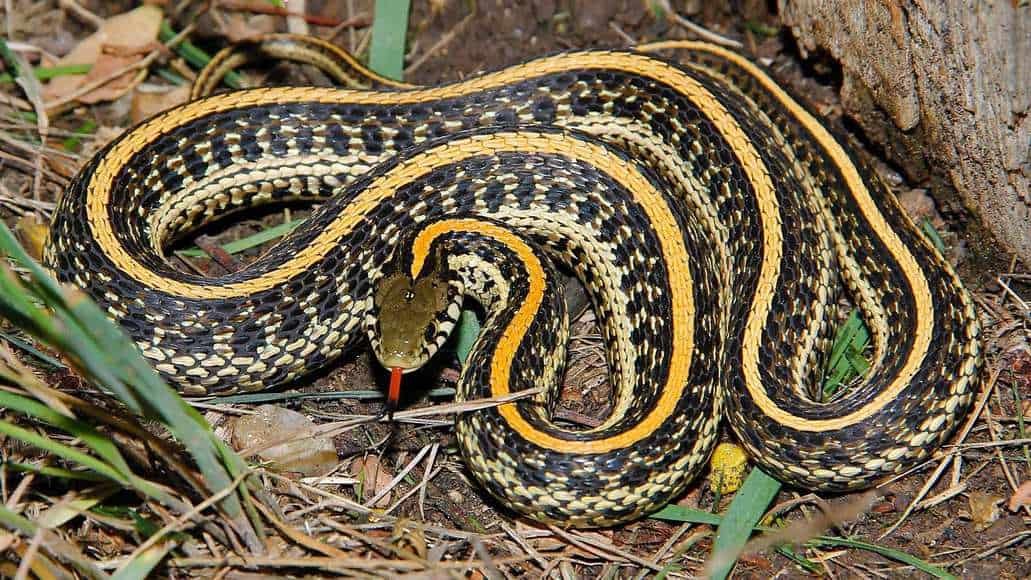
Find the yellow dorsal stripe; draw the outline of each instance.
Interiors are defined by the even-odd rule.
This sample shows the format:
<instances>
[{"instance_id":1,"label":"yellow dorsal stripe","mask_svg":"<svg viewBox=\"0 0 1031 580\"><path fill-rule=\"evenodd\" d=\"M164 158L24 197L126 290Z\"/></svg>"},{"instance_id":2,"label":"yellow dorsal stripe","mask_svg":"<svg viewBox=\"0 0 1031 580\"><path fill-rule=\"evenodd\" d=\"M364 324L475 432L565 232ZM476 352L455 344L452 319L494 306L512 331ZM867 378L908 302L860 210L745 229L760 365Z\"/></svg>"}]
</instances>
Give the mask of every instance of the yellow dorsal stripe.
<instances>
[{"instance_id":1,"label":"yellow dorsal stripe","mask_svg":"<svg viewBox=\"0 0 1031 580\"><path fill-rule=\"evenodd\" d=\"M406 104L463 96L543 74L593 68L619 70L651 78L677 89L712 121L734 152L757 197L765 239L756 302L747 325L742 356L743 371L749 392L763 412L785 426L804 431L836 430L862 421L896 398L914 374L929 343L932 318L927 285L908 250L885 223L850 161L827 131L759 69L740 56L704 44L704 48L732 60L748 70L808 128L839 166L864 215L918 286L913 289L916 306L917 330L913 348L897 379L868 404L849 415L827 420L810 420L782 410L767 396L758 371L758 348L777 277L782 249L778 218L779 210L772 183L762 159L747 136L716 98L690 76L661 61L629 53L570 53L538 60L449 86L391 93L308 88L281 88L230 93L186 104L137 127L107 153L92 177L87 212L94 234L116 265L141 283L189 298L227 298L251 293L284 282L317 261L339 237L352 229L365 213L407 181L461 157L452 151L461 143L475 155L474 139L456 141L403 163L374 182L314 242L276 270L263 277L220 287L203 286L168 280L142 267L116 242L107 214L111 184L119 169L155 136L207 114L233 108L272 103L307 102L370 104ZM583 157L575 150L554 152L595 161L591 156Z\"/></svg>"},{"instance_id":2,"label":"yellow dorsal stripe","mask_svg":"<svg viewBox=\"0 0 1031 580\"><path fill-rule=\"evenodd\" d=\"M758 353L765 317L753 316L749 320L744 341L743 361L748 391L763 412L781 424L800 430L815 431L844 428L868 417L896 398L915 375L930 344L934 318L928 282L912 254L887 222L878 208L852 160L826 128L755 64L738 54L711 44L689 41L666 41L641 45L635 49L647 52L669 49L688 49L708 52L734 63L754 78L787 109L794 118L807 129L840 172L853 198L867 221L897 261L911 287L916 317L914 342L905 363L891 384L869 403L851 414L829 420L808 420L794 415L776 405L768 396L758 377ZM760 293L758 311L768 313L773 293ZM759 287L771 282L764 275ZM767 225L764 215L764 230Z\"/></svg>"}]
</instances>

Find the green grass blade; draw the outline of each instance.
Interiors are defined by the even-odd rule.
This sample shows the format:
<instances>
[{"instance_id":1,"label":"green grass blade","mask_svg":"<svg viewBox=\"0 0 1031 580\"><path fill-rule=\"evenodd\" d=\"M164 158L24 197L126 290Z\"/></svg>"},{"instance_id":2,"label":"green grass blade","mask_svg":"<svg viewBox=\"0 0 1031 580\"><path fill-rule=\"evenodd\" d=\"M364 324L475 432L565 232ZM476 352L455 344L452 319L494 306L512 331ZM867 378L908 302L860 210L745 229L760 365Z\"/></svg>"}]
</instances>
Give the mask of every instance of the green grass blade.
<instances>
[{"instance_id":1,"label":"green grass blade","mask_svg":"<svg viewBox=\"0 0 1031 580\"><path fill-rule=\"evenodd\" d=\"M65 368L65 365L58 360L44 353L32 345L32 344L6 332L0 332L0 338L7 342L11 345L27 353L47 365L55 369Z\"/></svg>"},{"instance_id":2,"label":"green grass blade","mask_svg":"<svg viewBox=\"0 0 1031 580\"><path fill-rule=\"evenodd\" d=\"M56 281L26 255L4 223L0 222L0 251L12 258L28 271L30 276L24 288L10 270L0 267L0 312L28 332L63 351L92 382L112 392L136 412L160 419L189 452L202 473L207 489L198 491L215 493L232 485L233 479L247 469L246 464L223 442L214 435L200 413L191 407L157 375L139 353L134 343L108 319L105 313L82 293L64 294ZM240 486L239 493L228 494L218 505L250 546L259 547L260 521L242 503L248 496L247 486ZM45 302L49 311L35 305L33 299Z\"/></svg>"},{"instance_id":3,"label":"green grass blade","mask_svg":"<svg viewBox=\"0 0 1031 580\"><path fill-rule=\"evenodd\" d=\"M755 467L749 474L735 496L717 529L717 533L712 550L712 559L717 562L717 567L711 570L711 579L722 580L728 576L737 560L737 556L748 542L753 530L780 489L782 483Z\"/></svg>"},{"instance_id":4,"label":"green grass blade","mask_svg":"<svg viewBox=\"0 0 1031 580\"><path fill-rule=\"evenodd\" d=\"M375 4L369 58L369 65L371 69L385 76L398 80L402 80L410 4L410 0L376 0Z\"/></svg>"},{"instance_id":5,"label":"green grass blade","mask_svg":"<svg viewBox=\"0 0 1031 580\"><path fill-rule=\"evenodd\" d=\"M91 472L81 471L77 471L46 465L38 465L26 463L7 461L0 461L0 465L14 471L29 473L33 473L45 477L51 477L59 479L95 482L105 482L109 479Z\"/></svg>"},{"instance_id":6,"label":"green grass blade","mask_svg":"<svg viewBox=\"0 0 1031 580\"><path fill-rule=\"evenodd\" d=\"M0 421L0 433L36 447L54 455L79 464L112 481L124 486L129 486L128 479L104 462L88 454L57 442L44 436L4 421Z\"/></svg>"},{"instance_id":7,"label":"green grass blade","mask_svg":"<svg viewBox=\"0 0 1031 580\"><path fill-rule=\"evenodd\" d=\"M921 230L930 240L940 254L944 255L945 251L945 245L943 240L931 221L931 220L925 217L921 221L920 226Z\"/></svg>"},{"instance_id":8,"label":"green grass blade","mask_svg":"<svg viewBox=\"0 0 1031 580\"><path fill-rule=\"evenodd\" d=\"M844 538L827 536L819 536L806 542L804 545L818 547L839 547L866 550L915 567L935 577L950 580L956 578L941 568L902 551L866 542ZM692 508L670 505L649 516L656 519L686 523L704 524L718 526L728 517ZM778 529L762 526L753 526L751 531L766 532L776 532ZM806 560L792 552L784 555L796 561L805 567L809 567L801 562Z\"/></svg>"},{"instance_id":9,"label":"green grass blade","mask_svg":"<svg viewBox=\"0 0 1031 580\"><path fill-rule=\"evenodd\" d=\"M855 378L864 374L869 368L869 363L862 354L870 342L869 332L862 319L859 309L853 309L845 323L837 330L825 374L825 380L822 391L823 400L829 400L846 384Z\"/></svg>"},{"instance_id":10,"label":"green grass blade","mask_svg":"<svg viewBox=\"0 0 1031 580\"><path fill-rule=\"evenodd\" d=\"M221 247L230 254L235 254L261 245L265 243L279 238L289 233L305 220L303 219L297 219L265 229L249 236L223 244ZM190 248L175 252L180 256L196 258L206 257L207 253L198 248Z\"/></svg>"},{"instance_id":11,"label":"green grass blade","mask_svg":"<svg viewBox=\"0 0 1031 580\"><path fill-rule=\"evenodd\" d=\"M33 73L36 78L41 81L69 75L83 75L88 73L92 69L92 64L72 64L52 67L37 67L33 69ZM10 84L15 82L13 77L8 73L0 74L0 84Z\"/></svg>"},{"instance_id":12,"label":"green grass blade","mask_svg":"<svg viewBox=\"0 0 1031 580\"><path fill-rule=\"evenodd\" d=\"M910 554L895 549L866 542L844 538L828 537L820 537L807 542L809 545L825 547L842 547L866 550L912 566L934 577L946 580L957 580L957 577L942 569Z\"/></svg>"},{"instance_id":13,"label":"green grass blade","mask_svg":"<svg viewBox=\"0 0 1031 580\"><path fill-rule=\"evenodd\" d=\"M455 331L456 335L455 349L458 360L464 364L480 332L480 323L475 313L471 311L463 311L460 317Z\"/></svg>"},{"instance_id":14,"label":"green grass blade","mask_svg":"<svg viewBox=\"0 0 1031 580\"><path fill-rule=\"evenodd\" d=\"M102 571L89 559L78 553L77 549L55 534L50 536L51 545L44 546L45 550L56 558L69 563L86 578L99 579L105 579L110 577ZM9 530L17 532L28 538L32 538L39 528L37 524L14 512L5 505L0 502L0 524Z\"/></svg>"},{"instance_id":15,"label":"green grass blade","mask_svg":"<svg viewBox=\"0 0 1031 580\"><path fill-rule=\"evenodd\" d=\"M201 69L210 62L211 58L205 51L185 39L172 49L183 58L187 63L196 68ZM230 70L222 79L223 83L233 89L239 89L243 87L243 80L239 73ZM163 21L159 30L159 40L162 42L167 42L176 36L177 32L173 30L167 21Z\"/></svg>"},{"instance_id":16,"label":"green grass blade","mask_svg":"<svg viewBox=\"0 0 1031 580\"><path fill-rule=\"evenodd\" d=\"M116 573L111 576L112 580L144 580L150 577L155 567L166 557L168 553L179 544L175 541L165 541L152 546L122 566Z\"/></svg>"},{"instance_id":17,"label":"green grass blade","mask_svg":"<svg viewBox=\"0 0 1031 580\"><path fill-rule=\"evenodd\" d=\"M76 491L73 497L54 504L40 513L34 520L37 524L49 529L56 529L89 511L120 491L120 487L108 482L86 489Z\"/></svg>"},{"instance_id":18,"label":"green grass blade","mask_svg":"<svg viewBox=\"0 0 1031 580\"><path fill-rule=\"evenodd\" d=\"M76 149L79 145L83 136L92 134L96 131L98 126L96 122L92 119L88 119L73 131L73 135L65 139L62 143L63 148L70 151Z\"/></svg>"},{"instance_id":19,"label":"green grass blade","mask_svg":"<svg viewBox=\"0 0 1031 580\"><path fill-rule=\"evenodd\" d=\"M45 440L51 443L45 449L80 464L125 486L131 487L144 494L167 505L173 504L174 500L159 487L135 474L111 439L84 422L67 417L33 400L8 392L0 391L0 406L34 418L61 430L77 438L95 454L99 459L51 440L41 435L34 439L34 445ZM8 423L0 424L0 429L12 429L16 431L21 428ZM91 461L83 461L87 456Z\"/></svg>"},{"instance_id":20,"label":"green grass blade","mask_svg":"<svg viewBox=\"0 0 1031 580\"><path fill-rule=\"evenodd\" d=\"M721 524L723 520L723 516L694 508L687 507L670 504L649 516L655 519L685 523L701 524L717 526Z\"/></svg>"}]
</instances>

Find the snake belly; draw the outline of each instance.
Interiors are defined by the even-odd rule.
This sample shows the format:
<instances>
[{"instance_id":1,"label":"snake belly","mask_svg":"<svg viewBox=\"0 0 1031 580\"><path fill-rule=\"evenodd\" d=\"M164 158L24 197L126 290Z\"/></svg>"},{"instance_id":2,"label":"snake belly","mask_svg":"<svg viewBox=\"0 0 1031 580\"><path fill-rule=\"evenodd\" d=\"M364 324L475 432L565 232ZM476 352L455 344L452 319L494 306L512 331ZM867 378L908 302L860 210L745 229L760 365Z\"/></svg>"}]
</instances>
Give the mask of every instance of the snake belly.
<instances>
[{"instance_id":1,"label":"snake belly","mask_svg":"<svg viewBox=\"0 0 1031 580\"><path fill-rule=\"evenodd\" d=\"M785 481L808 489L838 491L864 487L914 466L950 435L970 404L981 364L979 329L972 302L950 267L905 216L886 187L810 114L749 60L702 42L643 46L648 52L676 48L687 61L679 64L640 52L599 50L558 54L440 87L379 91L288 87L238 91L190 102L141 123L107 146L86 165L56 210L44 259L60 278L83 288L119 322L166 379L190 395L272 388L325 366L361 341L374 286L390 264L414 265L429 258L428 248L463 240L478 249L459 250L445 260L469 295L487 303L488 320L460 380L459 398L495 396L543 384L547 394L458 417L459 441L470 468L485 488L515 510L564 525L597 526L626 521L658 508L682 491L711 451L722 414L761 467ZM598 428L574 432L552 423L547 412L561 374L566 322L554 303L552 260L573 268L593 298L605 338L615 398L610 416ZM170 265L164 249L186 234L230 213L269 203L299 199L324 201L313 216L260 258L236 273L210 278L182 272ZM836 269L862 313L876 346L864 381L830 402L816 402L808 393L819 377L830 315L837 296Z\"/></svg>"}]
</instances>

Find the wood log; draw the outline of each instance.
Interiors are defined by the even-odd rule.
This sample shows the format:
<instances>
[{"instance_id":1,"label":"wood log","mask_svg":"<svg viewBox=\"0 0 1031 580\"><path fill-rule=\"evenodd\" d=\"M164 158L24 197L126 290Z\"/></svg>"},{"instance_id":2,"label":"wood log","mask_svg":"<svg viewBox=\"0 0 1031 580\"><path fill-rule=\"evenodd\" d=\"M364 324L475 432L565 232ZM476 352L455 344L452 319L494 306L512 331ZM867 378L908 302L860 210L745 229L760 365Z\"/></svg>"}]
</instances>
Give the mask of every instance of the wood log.
<instances>
[{"instance_id":1,"label":"wood log","mask_svg":"<svg viewBox=\"0 0 1031 580\"><path fill-rule=\"evenodd\" d=\"M1031 264L1031 115L1031 3L1025 0L778 0L780 16L797 40L803 56L823 50L840 63L843 72L841 98L846 113L912 180L951 184L963 205L981 218L983 224L1026 264ZM950 200L938 186L934 192L947 211Z\"/></svg>"}]
</instances>

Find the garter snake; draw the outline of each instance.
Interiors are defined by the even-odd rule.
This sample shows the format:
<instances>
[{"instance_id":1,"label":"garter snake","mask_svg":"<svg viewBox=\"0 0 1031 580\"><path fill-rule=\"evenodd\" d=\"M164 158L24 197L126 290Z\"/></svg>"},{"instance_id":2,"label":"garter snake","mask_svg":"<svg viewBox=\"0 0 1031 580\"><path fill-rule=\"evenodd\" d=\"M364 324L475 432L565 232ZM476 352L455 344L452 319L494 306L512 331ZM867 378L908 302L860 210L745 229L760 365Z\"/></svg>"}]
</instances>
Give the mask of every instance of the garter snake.
<instances>
[{"instance_id":1,"label":"garter snake","mask_svg":"<svg viewBox=\"0 0 1031 580\"><path fill-rule=\"evenodd\" d=\"M442 86L355 89L288 87L242 90L193 100L141 123L104 148L84 167L56 210L44 259L60 278L84 288L123 326L161 375L190 395L271 388L322 367L369 337L381 362L396 369L418 366L445 342L464 296L481 304L487 319L459 380L458 399L495 396L543 385L542 396L462 415L457 420L458 440L471 470L486 489L516 511L565 525L597 526L626 521L658 508L682 491L711 451L723 416L761 467L792 485L839 492L864 487L914 466L948 437L971 404L981 363L979 328L972 302L948 264L906 217L885 185L813 116L752 62L732 52L698 42L646 46L643 51L597 50L556 54ZM554 283L556 263L574 271L591 296L606 342L614 399L609 417L597 428L575 432L553 423L548 412L563 371L568 321ZM272 249L238 272L210 278L172 267L164 252L174 240L225 215L262 204L297 199L323 201L313 215ZM808 387L818 380L840 286L861 310L873 339L872 366L861 383L828 403L814 400ZM337 69L336 79L392 85L318 42L271 36L254 44ZM682 63L647 53L676 48Z\"/></svg>"}]
</instances>

